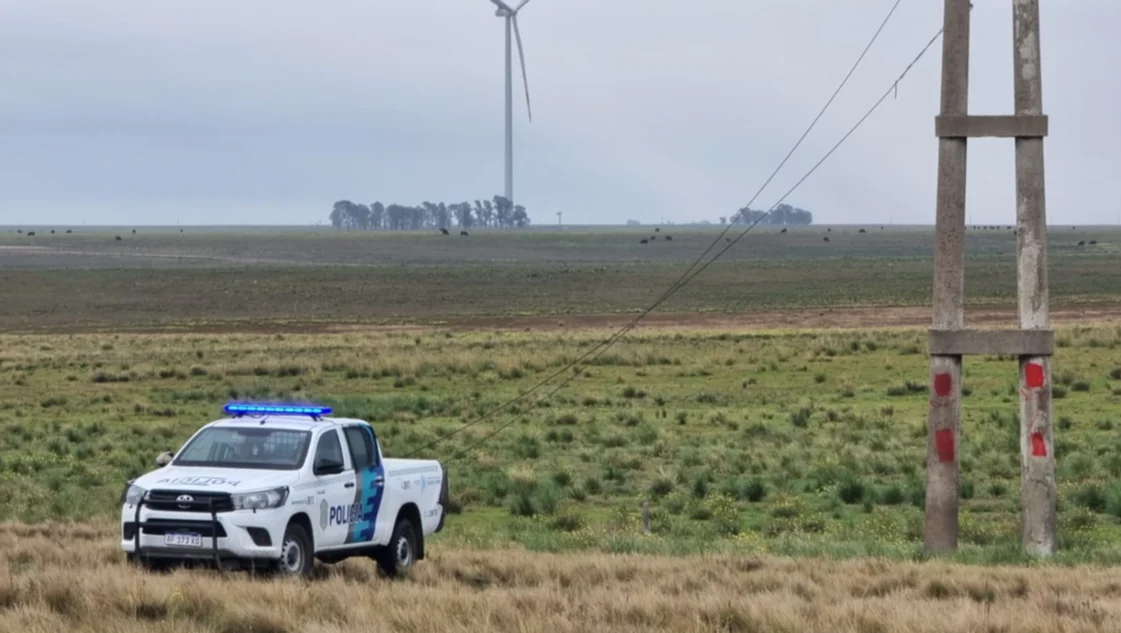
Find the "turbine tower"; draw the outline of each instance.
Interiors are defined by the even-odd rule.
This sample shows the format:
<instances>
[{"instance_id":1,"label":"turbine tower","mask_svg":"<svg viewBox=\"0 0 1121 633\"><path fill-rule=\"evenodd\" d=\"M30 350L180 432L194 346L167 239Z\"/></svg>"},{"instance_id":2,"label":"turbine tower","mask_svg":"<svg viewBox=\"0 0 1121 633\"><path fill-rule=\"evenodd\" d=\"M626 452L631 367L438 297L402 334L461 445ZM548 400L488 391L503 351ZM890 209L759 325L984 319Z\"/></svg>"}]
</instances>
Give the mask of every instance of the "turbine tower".
<instances>
[{"instance_id":1,"label":"turbine tower","mask_svg":"<svg viewBox=\"0 0 1121 633\"><path fill-rule=\"evenodd\" d=\"M522 0L516 7L512 8L503 0L489 0L497 7L496 16L505 18L505 185L504 196L513 206L513 107L512 52L511 31L516 39L526 97L528 118L532 121L530 103L523 48L517 21L517 14L530 0Z\"/></svg>"}]
</instances>

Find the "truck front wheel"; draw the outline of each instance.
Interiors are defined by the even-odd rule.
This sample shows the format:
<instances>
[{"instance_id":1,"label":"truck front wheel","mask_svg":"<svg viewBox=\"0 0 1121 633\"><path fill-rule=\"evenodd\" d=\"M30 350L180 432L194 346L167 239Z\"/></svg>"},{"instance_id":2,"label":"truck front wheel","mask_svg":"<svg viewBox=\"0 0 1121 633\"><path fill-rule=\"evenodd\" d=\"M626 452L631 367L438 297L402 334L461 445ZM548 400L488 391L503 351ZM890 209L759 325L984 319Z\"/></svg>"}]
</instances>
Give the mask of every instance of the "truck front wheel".
<instances>
[{"instance_id":1,"label":"truck front wheel","mask_svg":"<svg viewBox=\"0 0 1121 633\"><path fill-rule=\"evenodd\" d=\"M417 546L415 529L410 520L401 517L396 524L390 541L378 558L378 565L387 576L396 577L405 574L416 560Z\"/></svg>"},{"instance_id":2,"label":"truck front wheel","mask_svg":"<svg viewBox=\"0 0 1121 633\"><path fill-rule=\"evenodd\" d=\"M277 568L280 573L287 576L300 577L306 578L310 577L313 569L314 559L310 539L302 526L297 523L290 523L287 527L282 541L280 558L277 562Z\"/></svg>"}]
</instances>

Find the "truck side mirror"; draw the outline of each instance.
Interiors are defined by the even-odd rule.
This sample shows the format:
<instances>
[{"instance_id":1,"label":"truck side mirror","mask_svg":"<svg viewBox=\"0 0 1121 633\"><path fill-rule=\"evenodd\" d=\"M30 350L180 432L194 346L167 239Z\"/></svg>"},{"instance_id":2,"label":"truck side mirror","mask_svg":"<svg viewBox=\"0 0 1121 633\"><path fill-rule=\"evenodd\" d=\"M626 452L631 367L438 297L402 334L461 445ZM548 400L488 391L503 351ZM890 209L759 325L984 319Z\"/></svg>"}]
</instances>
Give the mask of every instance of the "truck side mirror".
<instances>
[{"instance_id":1,"label":"truck side mirror","mask_svg":"<svg viewBox=\"0 0 1121 633\"><path fill-rule=\"evenodd\" d=\"M344 465L343 462L327 458L323 458L314 463L313 472L316 476L323 475L330 475L342 473L344 469Z\"/></svg>"},{"instance_id":2,"label":"truck side mirror","mask_svg":"<svg viewBox=\"0 0 1121 633\"><path fill-rule=\"evenodd\" d=\"M166 451L158 456L156 459L157 466L162 467L167 466L172 460L174 456L172 452Z\"/></svg>"}]
</instances>

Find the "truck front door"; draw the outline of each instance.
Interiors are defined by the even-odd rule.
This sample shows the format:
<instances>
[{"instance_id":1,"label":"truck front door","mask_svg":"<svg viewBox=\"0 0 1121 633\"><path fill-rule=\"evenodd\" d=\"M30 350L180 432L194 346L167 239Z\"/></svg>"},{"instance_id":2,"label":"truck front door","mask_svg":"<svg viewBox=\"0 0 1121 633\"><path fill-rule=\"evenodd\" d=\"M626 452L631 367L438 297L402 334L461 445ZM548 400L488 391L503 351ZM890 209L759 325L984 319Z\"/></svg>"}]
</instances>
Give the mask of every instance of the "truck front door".
<instances>
[{"instance_id":1,"label":"truck front door","mask_svg":"<svg viewBox=\"0 0 1121 633\"><path fill-rule=\"evenodd\" d=\"M338 430L332 427L320 435L314 455L313 467L317 485L312 490L315 496L313 507L309 509L318 532L315 537L316 550L341 546L348 542L347 538L351 528L359 519L359 509L354 502L356 484L354 472L347 463Z\"/></svg>"}]
</instances>

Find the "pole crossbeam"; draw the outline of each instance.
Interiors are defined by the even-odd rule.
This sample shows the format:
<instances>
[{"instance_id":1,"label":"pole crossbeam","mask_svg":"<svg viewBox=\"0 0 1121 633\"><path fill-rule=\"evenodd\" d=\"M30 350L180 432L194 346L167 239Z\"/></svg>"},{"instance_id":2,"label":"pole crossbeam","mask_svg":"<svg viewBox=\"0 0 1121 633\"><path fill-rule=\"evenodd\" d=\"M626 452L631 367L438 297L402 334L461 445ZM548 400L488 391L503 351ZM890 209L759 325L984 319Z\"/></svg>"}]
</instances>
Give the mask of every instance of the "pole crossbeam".
<instances>
[{"instance_id":1,"label":"pole crossbeam","mask_svg":"<svg viewBox=\"0 0 1121 633\"><path fill-rule=\"evenodd\" d=\"M1039 38L1039 0L1013 0L1014 115L980 116L968 115L968 84L971 0L944 0L944 26L940 114L934 119L939 148L932 323L929 339L931 394L928 423L924 539L926 551L936 553L957 550L961 430L962 358L971 354L1011 354L1019 357L1022 546L1029 555L1050 556L1055 551L1056 503L1055 466L1051 395L1051 359L1053 348L1048 291L1043 140L1048 131L1048 119L1042 112L1041 57ZM966 330L964 326L964 258L967 139L982 137L1015 138L1016 193L1019 329L998 331Z\"/></svg>"}]
</instances>

